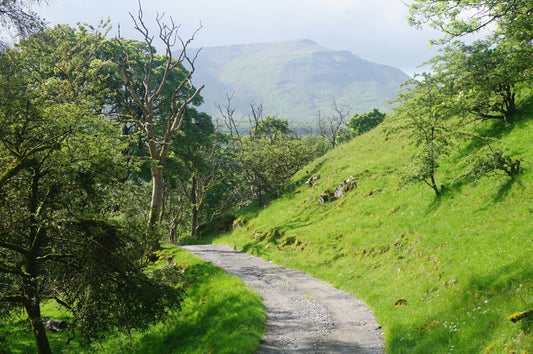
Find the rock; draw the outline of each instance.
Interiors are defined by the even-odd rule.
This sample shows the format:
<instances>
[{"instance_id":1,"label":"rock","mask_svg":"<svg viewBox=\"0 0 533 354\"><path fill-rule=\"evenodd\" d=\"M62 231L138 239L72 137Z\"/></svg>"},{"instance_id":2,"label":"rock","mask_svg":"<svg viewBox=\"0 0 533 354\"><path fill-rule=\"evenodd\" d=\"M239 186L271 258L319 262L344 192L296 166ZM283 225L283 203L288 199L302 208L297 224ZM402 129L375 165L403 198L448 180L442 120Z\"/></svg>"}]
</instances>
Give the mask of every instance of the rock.
<instances>
[{"instance_id":1,"label":"rock","mask_svg":"<svg viewBox=\"0 0 533 354\"><path fill-rule=\"evenodd\" d=\"M394 304L394 308L396 309L404 307L407 305L407 300L403 298L399 298Z\"/></svg>"},{"instance_id":2,"label":"rock","mask_svg":"<svg viewBox=\"0 0 533 354\"><path fill-rule=\"evenodd\" d=\"M319 200L320 204L323 204L332 200L333 200L335 194L330 191L323 191L319 196Z\"/></svg>"},{"instance_id":3,"label":"rock","mask_svg":"<svg viewBox=\"0 0 533 354\"><path fill-rule=\"evenodd\" d=\"M313 176L309 178L306 182L307 185L311 187L313 186L316 181L320 178L320 175L316 175L318 176Z\"/></svg>"},{"instance_id":4,"label":"rock","mask_svg":"<svg viewBox=\"0 0 533 354\"><path fill-rule=\"evenodd\" d=\"M354 176L350 176L350 177L337 186L334 193L334 198L338 199L344 196L346 192L347 192L357 187L357 181L354 180Z\"/></svg>"},{"instance_id":5,"label":"rock","mask_svg":"<svg viewBox=\"0 0 533 354\"><path fill-rule=\"evenodd\" d=\"M46 330L53 332L58 332L62 329L68 328L67 327L67 323L64 321L56 319L51 319L48 317L43 317L42 320L44 326Z\"/></svg>"},{"instance_id":6,"label":"rock","mask_svg":"<svg viewBox=\"0 0 533 354\"><path fill-rule=\"evenodd\" d=\"M319 196L319 201L321 205L325 203L342 197L349 191L357 187L357 183L354 176L350 176L350 177L337 186L334 192L328 191L323 191Z\"/></svg>"}]
</instances>

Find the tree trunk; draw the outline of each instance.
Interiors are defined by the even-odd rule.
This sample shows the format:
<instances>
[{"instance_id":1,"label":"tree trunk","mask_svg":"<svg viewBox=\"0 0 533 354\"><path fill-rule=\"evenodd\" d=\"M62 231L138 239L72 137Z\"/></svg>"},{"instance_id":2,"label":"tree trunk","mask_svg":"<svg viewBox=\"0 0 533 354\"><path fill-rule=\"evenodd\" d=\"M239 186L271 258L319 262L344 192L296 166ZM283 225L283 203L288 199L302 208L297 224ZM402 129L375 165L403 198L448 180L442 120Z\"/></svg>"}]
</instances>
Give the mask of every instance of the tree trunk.
<instances>
[{"instance_id":1,"label":"tree trunk","mask_svg":"<svg viewBox=\"0 0 533 354\"><path fill-rule=\"evenodd\" d=\"M158 241L155 228L156 225L160 219L160 215L162 210L164 191L163 169L161 165L157 164L157 165L152 167L151 171L152 177L152 193L150 209L147 232L147 241L149 246L153 249L158 249Z\"/></svg>"},{"instance_id":2,"label":"tree trunk","mask_svg":"<svg viewBox=\"0 0 533 354\"><path fill-rule=\"evenodd\" d=\"M48 354L52 353L42 320L40 310L40 302L36 293L33 289L32 291L27 292L28 300L25 307L31 326L38 353L41 354ZM34 295L34 298L29 296Z\"/></svg>"},{"instance_id":3,"label":"tree trunk","mask_svg":"<svg viewBox=\"0 0 533 354\"><path fill-rule=\"evenodd\" d=\"M179 202L178 210L175 213L173 217L170 225L169 236L169 241L172 242L176 241L176 233L178 225L182 218L182 215L183 203L180 197Z\"/></svg>"},{"instance_id":4,"label":"tree trunk","mask_svg":"<svg viewBox=\"0 0 533 354\"><path fill-rule=\"evenodd\" d=\"M30 322L36 345L39 354L47 354L51 353L51 349L49 343L41 317L40 306L40 300L37 280L38 282L37 262L36 260L37 254L34 249L25 255L25 271L28 275L24 280L23 286L24 298L24 306ZM38 235L32 236L31 239L34 240Z\"/></svg>"},{"instance_id":5,"label":"tree trunk","mask_svg":"<svg viewBox=\"0 0 533 354\"><path fill-rule=\"evenodd\" d=\"M437 197L439 197L441 193L440 192L435 180L433 173L430 178L431 182L431 186L432 188L435 192Z\"/></svg>"},{"instance_id":6,"label":"tree trunk","mask_svg":"<svg viewBox=\"0 0 533 354\"><path fill-rule=\"evenodd\" d=\"M192 206L191 215L191 236L194 237L197 235L198 220L197 189L197 183L198 183L197 179L196 174L193 174L191 181L191 202Z\"/></svg>"}]
</instances>

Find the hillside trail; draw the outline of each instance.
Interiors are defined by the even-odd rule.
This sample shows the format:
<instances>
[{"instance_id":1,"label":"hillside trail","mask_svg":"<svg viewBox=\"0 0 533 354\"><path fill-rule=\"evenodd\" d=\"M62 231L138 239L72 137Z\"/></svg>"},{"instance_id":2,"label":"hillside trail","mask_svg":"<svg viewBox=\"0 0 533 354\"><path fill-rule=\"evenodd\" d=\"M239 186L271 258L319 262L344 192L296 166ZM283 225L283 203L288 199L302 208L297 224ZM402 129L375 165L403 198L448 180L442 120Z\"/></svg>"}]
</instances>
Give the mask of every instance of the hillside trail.
<instances>
[{"instance_id":1,"label":"hillside trail","mask_svg":"<svg viewBox=\"0 0 533 354\"><path fill-rule=\"evenodd\" d=\"M304 273L273 264L260 258L238 251L226 245L189 245L182 248L240 278L259 293L263 300L268 316L265 335L261 342L258 353L384 353L384 348L380 327L369 310L362 301L355 299L352 295L335 288L329 284L318 280Z\"/></svg>"}]
</instances>

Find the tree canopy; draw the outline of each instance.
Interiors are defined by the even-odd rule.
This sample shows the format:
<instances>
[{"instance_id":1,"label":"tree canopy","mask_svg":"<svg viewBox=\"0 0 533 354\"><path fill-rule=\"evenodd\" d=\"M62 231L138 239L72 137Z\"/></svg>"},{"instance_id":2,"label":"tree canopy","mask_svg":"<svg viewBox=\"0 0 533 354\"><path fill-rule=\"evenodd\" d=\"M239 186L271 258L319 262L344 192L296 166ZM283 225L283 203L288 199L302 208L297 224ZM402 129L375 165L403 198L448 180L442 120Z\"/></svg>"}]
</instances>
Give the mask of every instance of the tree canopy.
<instances>
[{"instance_id":1,"label":"tree canopy","mask_svg":"<svg viewBox=\"0 0 533 354\"><path fill-rule=\"evenodd\" d=\"M167 288L151 280L142 272L143 238L138 231L111 218L112 210L121 209L111 197L112 191L122 188L117 176L124 175L128 162L122 152L125 146L118 126L102 114L109 91L104 84L109 72L108 63L97 58L96 54L103 41L103 34L82 28L76 29L62 25L31 36L13 48L0 54L0 142L2 146L0 154L0 215L3 221L0 226L0 271L4 276L0 289L0 309L4 314L19 306L25 309L32 328L39 353L49 353L50 349L41 318L40 306L42 300L53 299L73 312L81 334L88 339L98 336L104 328L142 328L163 314L167 306L175 302L176 296L166 296ZM96 327L95 318L102 324Z\"/></svg>"}]
</instances>

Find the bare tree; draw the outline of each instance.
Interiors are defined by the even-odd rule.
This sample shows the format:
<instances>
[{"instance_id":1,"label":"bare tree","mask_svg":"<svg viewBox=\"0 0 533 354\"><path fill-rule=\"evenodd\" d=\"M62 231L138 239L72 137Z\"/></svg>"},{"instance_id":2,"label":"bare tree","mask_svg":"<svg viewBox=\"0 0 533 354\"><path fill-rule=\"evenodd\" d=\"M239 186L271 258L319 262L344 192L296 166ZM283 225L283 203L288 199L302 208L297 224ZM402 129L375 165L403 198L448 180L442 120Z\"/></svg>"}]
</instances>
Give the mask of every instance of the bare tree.
<instances>
[{"instance_id":1,"label":"bare tree","mask_svg":"<svg viewBox=\"0 0 533 354\"><path fill-rule=\"evenodd\" d=\"M226 93L226 102L224 105L220 103L215 103L215 105L219 111L225 126L229 133L232 137L236 137L239 142L240 140L240 136L239 127L241 123L242 119L237 119L235 116L235 109L232 105L231 102L233 98L233 94Z\"/></svg>"},{"instance_id":2,"label":"bare tree","mask_svg":"<svg viewBox=\"0 0 533 354\"><path fill-rule=\"evenodd\" d=\"M6 29L11 29L15 30L11 33L15 36L26 37L31 34L39 31L45 27L44 21L28 7L32 4L48 3L48 0L10 0L8 1L0 1L0 27L4 27ZM0 41L0 47L6 47L5 43ZM9 38L3 38L7 40Z\"/></svg>"},{"instance_id":3,"label":"bare tree","mask_svg":"<svg viewBox=\"0 0 533 354\"><path fill-rule=\"evenodd\" d=\"M188 40L183 40L178 33L179 28L170 18L170 25L164 24L163 19L164 15L157 15L156 21L159 27L158 36L165 49L163 72L156 74L156 54L153 45L154 38L150 33L144 22L142 9L139 3L139 9L137 17L130 14L135 28L142 36L147 46L147 59L140 69L130 58L130 53L119 33L116 39L122 49L122 57L117 62L124 85L138 109L136 114L132 109L128 115L121 115L121 120L126 123L134 123L143 135L151 162L152 192L148 225L148 235L152 232L162 212L164 191L163 168L169 153L171 142L176 133L181 127L187 108L199 94L204 86L194 89L190 79L195 71L195 61L198 55L199 51L192 56L188 55L187 50L196 33L200 30L201 25ZM163 90L169 83L173 84L169 102L170 108L168 117L159 117L162 110L158 110L158 105L164 101ZM171 82L171 71L181 68L182 63L187 63L190 69L183 78L176 82ZM166 122L166 128L162 134L158 134L155 130L156 122L162 118ZM179 42L181 48L175 58L171 52Z\"/></svg>"},{"instance_id":4,"label":"bare tree","mask_svg":"<svg viewBox=\"0 0 533 354\"><path fill-rule=\"evenodd\" d=\"M346 106L339 106L335 100L333 100L332 107L332 111L328 116L319 110L318 109L317 116L317 122L319 133L322 136L329 139L333 149L337 144L337 140L340 129L349 121L350 115L350 107Z\"/></svg>"}]
</instances>

